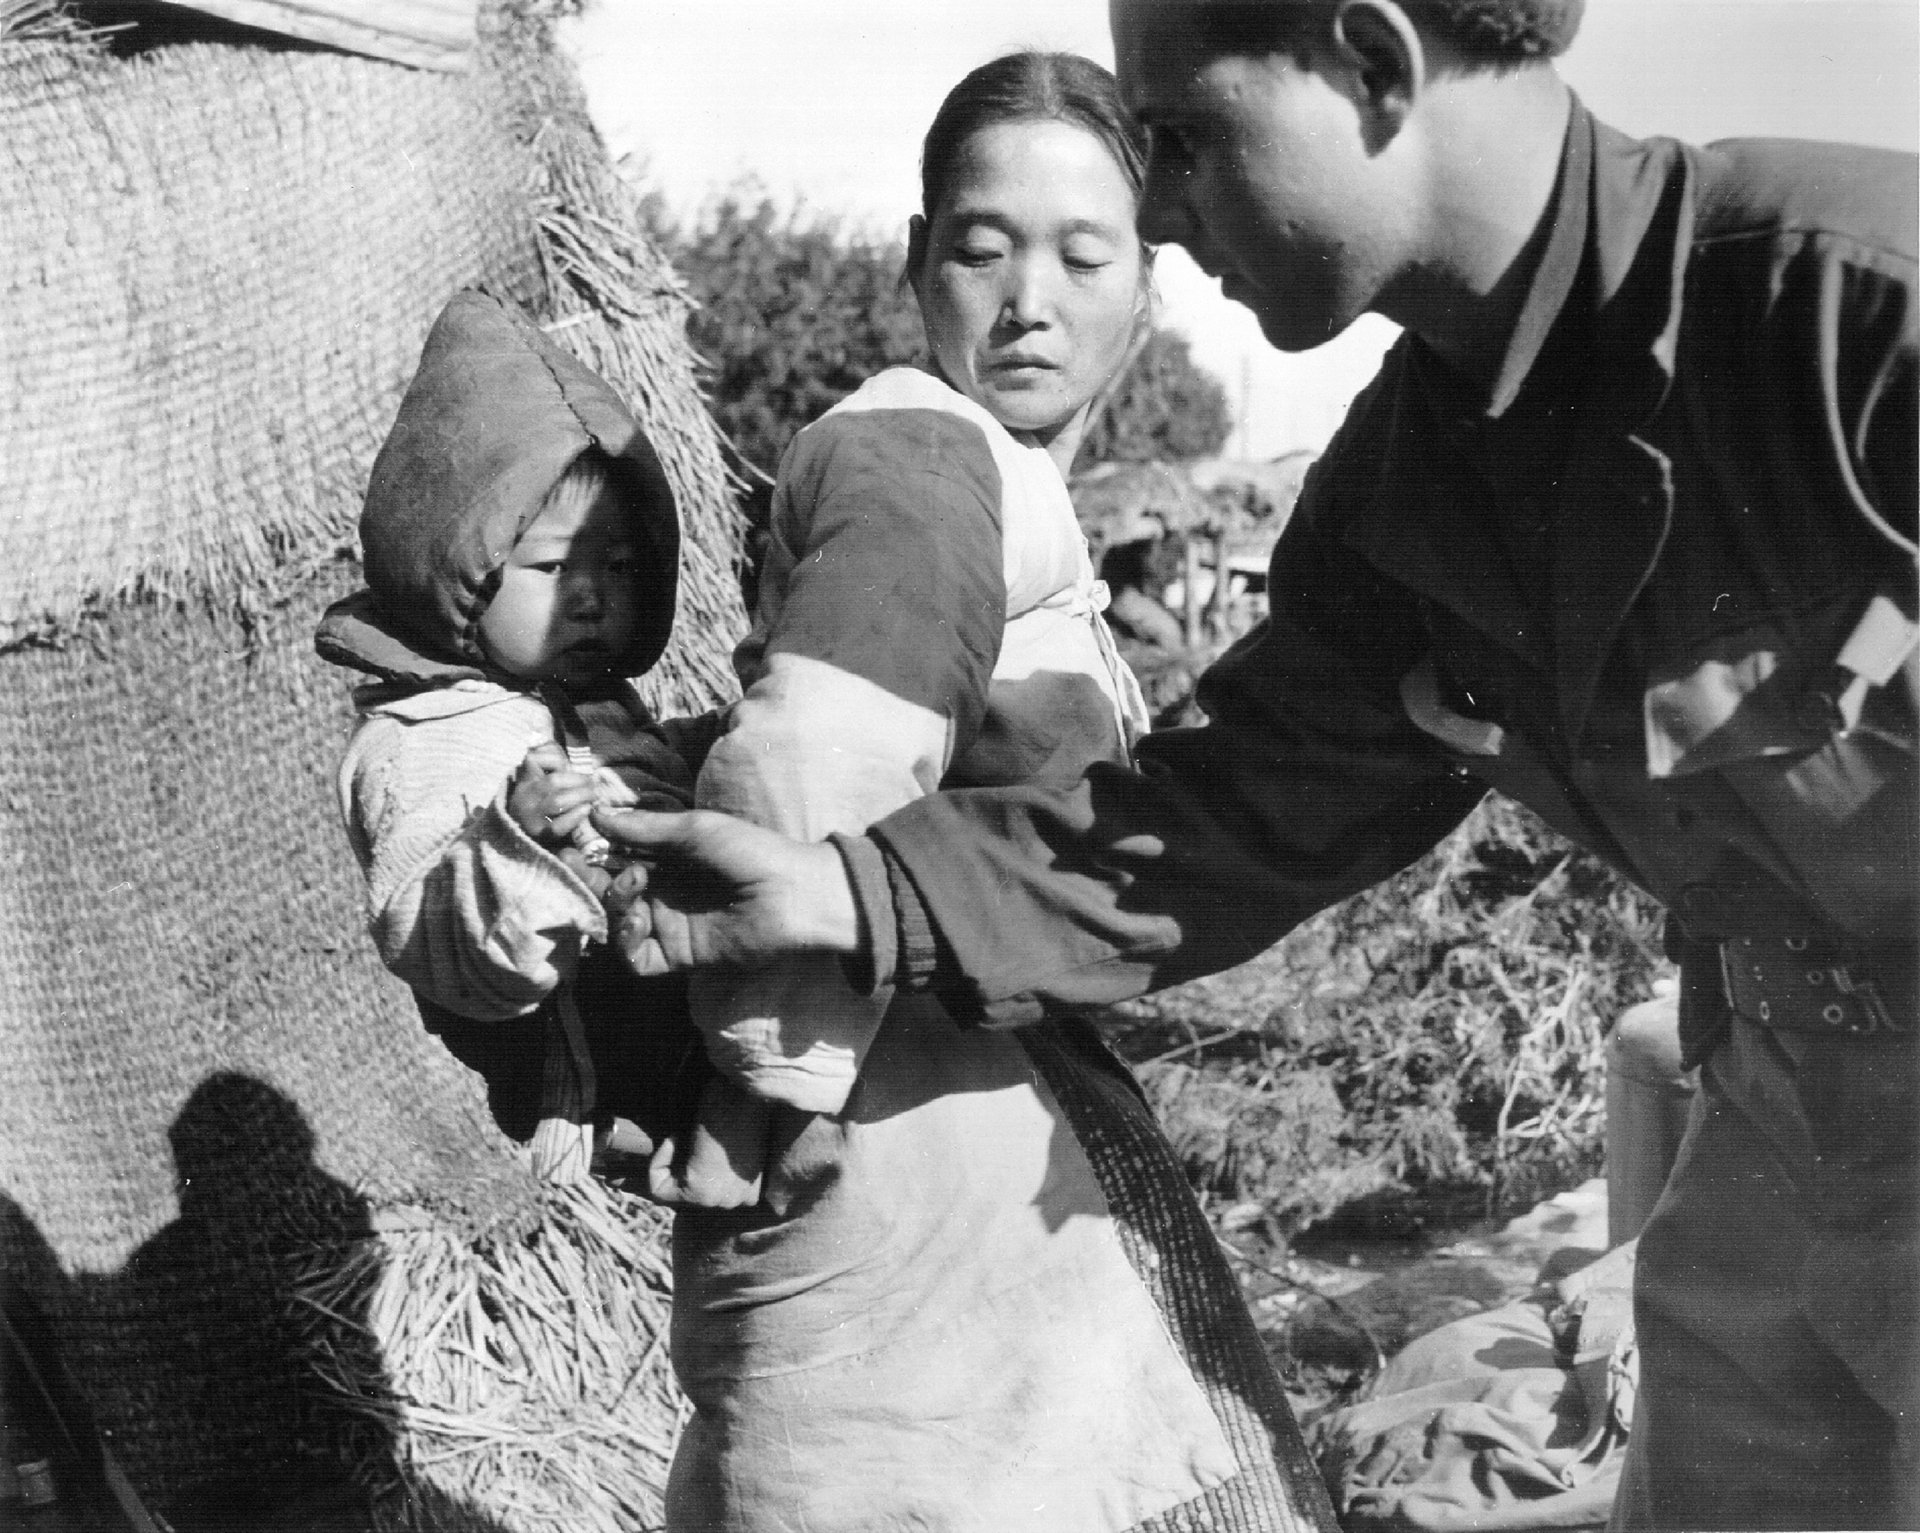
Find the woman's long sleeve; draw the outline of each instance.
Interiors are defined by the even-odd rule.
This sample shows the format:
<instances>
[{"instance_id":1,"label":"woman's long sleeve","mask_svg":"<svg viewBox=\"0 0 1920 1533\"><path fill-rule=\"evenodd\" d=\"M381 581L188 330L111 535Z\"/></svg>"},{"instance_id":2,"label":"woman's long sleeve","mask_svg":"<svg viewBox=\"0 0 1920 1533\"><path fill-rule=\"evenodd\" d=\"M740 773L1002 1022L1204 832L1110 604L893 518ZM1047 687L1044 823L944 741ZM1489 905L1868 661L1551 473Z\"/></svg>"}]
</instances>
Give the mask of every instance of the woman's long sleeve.
<instances>
[{"instance_id":1,"label":"woman's long sleeve","mask_svg":"<svg viewBox=\"0 0 1920 1533\"><path fill-rule=\"evenodd\" d=\"M890 409L830 417L798 439L782 470L757 624L739 659L745 692L699 776L698 801L806 840L855 831L937 788L953 752L979 725L1004 626L1006 601L997 475L982 432L966 420L930 411ZM833 961L796 961L748 976L695 981L695 1012L717 1063L758 1094L813 1111L839 1110L890 998L855 994Z\"/></svg>"},{"instance_id":2,"label":"woman's long sleeve","mask_svg":"<svg viewBox=\"0 0 1920 1533\"><path fill-rule=\"evenodd\" d=\"M361 720L338 775L342 809L368 884L368 929L387 967L420 994L460 1015L486 1021L523 1015L533 1010L573 969L585 940L605 938L605 913L583 882L522 830L506 810L507 783L533 744L554 738L544 709L530 699L514 698L460 712L414 718L381 711Z\"/></svg>"}]
</instances>

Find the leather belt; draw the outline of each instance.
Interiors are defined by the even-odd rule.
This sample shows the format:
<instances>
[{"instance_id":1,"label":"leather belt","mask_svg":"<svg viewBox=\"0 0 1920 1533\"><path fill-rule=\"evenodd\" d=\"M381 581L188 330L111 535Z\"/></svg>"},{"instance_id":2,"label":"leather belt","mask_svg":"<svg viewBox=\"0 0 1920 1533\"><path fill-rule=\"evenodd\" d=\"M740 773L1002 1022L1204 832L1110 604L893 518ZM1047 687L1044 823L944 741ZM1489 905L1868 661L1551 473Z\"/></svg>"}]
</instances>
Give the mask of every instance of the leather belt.
<instances>
[{"instance_id":1,"label":"leather belt","mask_svg":"<svg viewBox=\"0 0 1920 1533\"><path fill-rule=\"evenodd\" d=\"M1911 961L1867 967L1853 961L1829 938L1812 933L1733 938L1721 943L1721 967L1727 998L1735 1015L1765 1027L1797 1031L1838 1032L1857 1036L1912 1033L1915 1020L1915 990Z\"/></svg>"}]
</instances>

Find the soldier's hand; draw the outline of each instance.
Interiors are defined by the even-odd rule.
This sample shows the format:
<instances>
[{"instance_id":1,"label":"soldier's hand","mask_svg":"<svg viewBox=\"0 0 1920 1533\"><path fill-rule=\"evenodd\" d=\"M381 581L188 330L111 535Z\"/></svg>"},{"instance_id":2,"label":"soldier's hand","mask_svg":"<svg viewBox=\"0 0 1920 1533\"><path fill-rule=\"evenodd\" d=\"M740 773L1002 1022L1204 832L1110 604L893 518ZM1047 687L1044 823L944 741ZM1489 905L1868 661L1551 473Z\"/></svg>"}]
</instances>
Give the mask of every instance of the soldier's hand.
<instances>
[{"instance_id":1,"label":"soldier's hand","mask_svg":"<svg viewBox=\"0 0 1920 1533\"><path fill-rule=\"evenodd\" d=\"M857 909L843 864L831 845L801 843L726 815L705 811L672 814L596 809L592 821L612 843L615 857L629 862L602 897L610 918L611 940L635 972L644 976L711 966L752 966L806 952L857 953L861 944Z\"/></svg>"}]
</instances>

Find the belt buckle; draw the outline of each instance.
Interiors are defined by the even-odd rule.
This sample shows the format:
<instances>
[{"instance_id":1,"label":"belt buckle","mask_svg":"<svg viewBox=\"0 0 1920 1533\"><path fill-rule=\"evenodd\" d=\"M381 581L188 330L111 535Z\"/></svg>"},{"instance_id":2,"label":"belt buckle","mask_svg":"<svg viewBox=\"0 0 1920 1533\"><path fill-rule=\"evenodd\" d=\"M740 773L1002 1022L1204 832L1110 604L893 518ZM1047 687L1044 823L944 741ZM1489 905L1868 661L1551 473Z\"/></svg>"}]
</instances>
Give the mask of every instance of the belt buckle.
<instances>
[{"instance_id":1,"label":"belt buckle","mask_svg":"<svg viewBox=\"0 0 1920 1533\"><path fill-rule=\"evenodd\" d=\"M1848 1031L1863 1036L1883 1031L1900 1033L1908 1030L1903 1019L1897 1019L1871 979L1856 981L1845 965L1833 967L1831 974L1836 990L1859 1003L1866 1015L1865 1026L1847 1026L1837 1023Z\"/></svg>"}]
</instances>

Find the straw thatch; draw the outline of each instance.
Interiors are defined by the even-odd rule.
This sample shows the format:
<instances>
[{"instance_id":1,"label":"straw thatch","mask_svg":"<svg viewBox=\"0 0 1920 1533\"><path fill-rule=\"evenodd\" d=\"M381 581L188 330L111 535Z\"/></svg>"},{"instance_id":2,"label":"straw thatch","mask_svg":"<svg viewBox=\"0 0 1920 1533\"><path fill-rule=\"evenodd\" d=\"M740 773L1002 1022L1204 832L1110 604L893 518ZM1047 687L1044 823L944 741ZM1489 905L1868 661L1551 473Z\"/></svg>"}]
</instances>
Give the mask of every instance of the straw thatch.
<instances>
[{"instance_id":1,"label":"straw thatch","mask_svg":"<svg viewBox=\"0 0 1920 1533\"><path fill-rule=\"evenodd\" d=\"M521 1530L637 1529L655 1524L675 1432L687 1408L672 1379L661 1318L671 1289L662 1243L666 1215L591 1182L544 1187L540 1223L524 1238L504 1231L472 1242L431 1219L388 1217L380 1241L360 1241L343 1261L315 1261L293 1288L303 1314L305 1353L345 1422L351 1457L376 1469L374 1489L391 1527L465 1533Z\"/></svg>"},{"instance_id":2,"label":"straw thatch","mask_svg":"<svg viewBox=\"0 0 1920 1533\"><path fill-rule=\"evenodd\" d=\"M725 656L742 623L734 571L737 518L716 435L698 403L679 283L637 234L629 195L610 171L538 0L483 6L476 64L466 74L428 73L320 49L213 40L143 49L138 31L89 42L56 7L0 3L0 739L0 1272L31 1295L135 1485L164 1505L213 1487L343 1471L384 1492L383 1525L450 1528L631 1527L647 1519L678 1411L664 1382L655 1219L608 1189L542 1190L488 1120L479 1086L421 1031L407 993L378 969L362 931L361 889L332 805L332 771L350 722L343 678L310 656L310 632L327 603L357 583L352 535L366 472L435 312L453 290L478 283L523 303L625 391L659 446L686 518L680 634L647 689L670 712L710 706L729 683ZM498 1384L442 1398L457 1353ZM563 1359L593 1376L574 1388L515 1359ZM521 1354L491 1351L481 1321L523 1327ZM542 1442L529 1469L471 1443Z\"/></svg>"}]
</instances>

